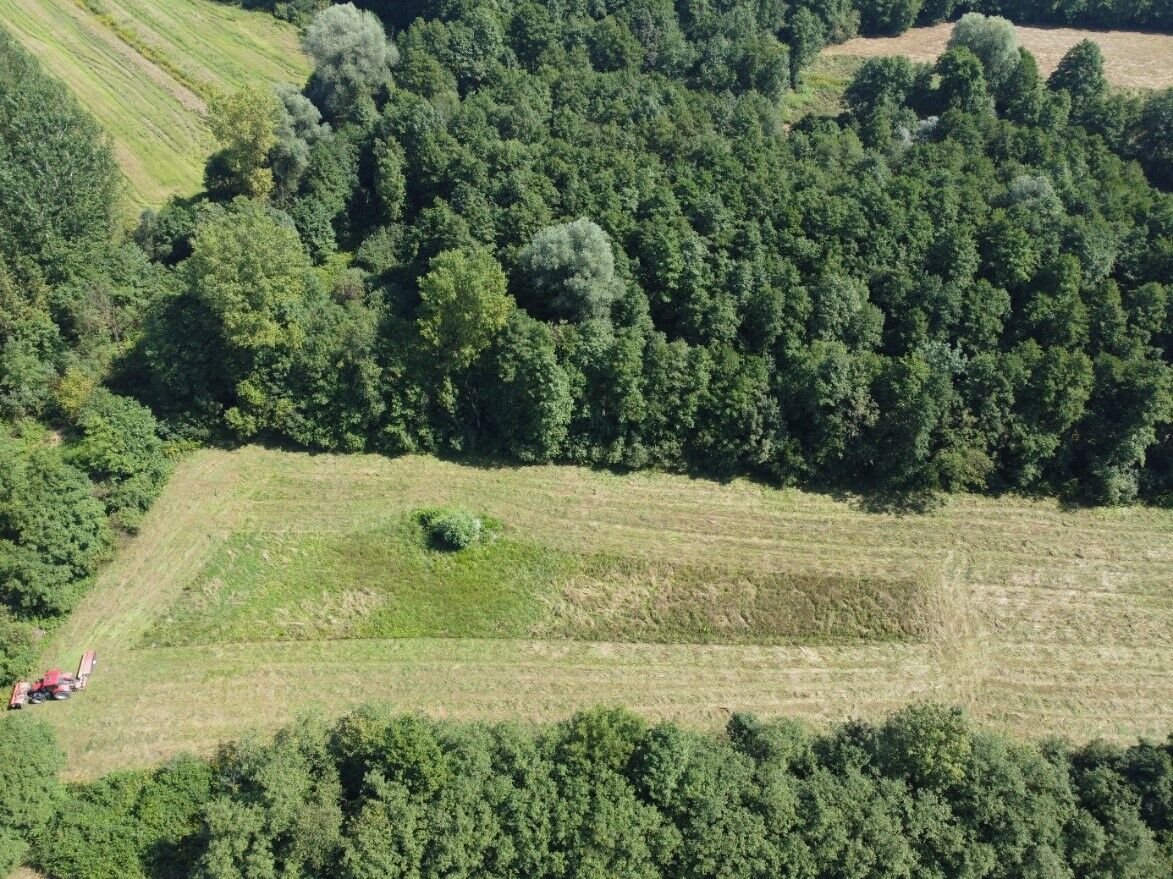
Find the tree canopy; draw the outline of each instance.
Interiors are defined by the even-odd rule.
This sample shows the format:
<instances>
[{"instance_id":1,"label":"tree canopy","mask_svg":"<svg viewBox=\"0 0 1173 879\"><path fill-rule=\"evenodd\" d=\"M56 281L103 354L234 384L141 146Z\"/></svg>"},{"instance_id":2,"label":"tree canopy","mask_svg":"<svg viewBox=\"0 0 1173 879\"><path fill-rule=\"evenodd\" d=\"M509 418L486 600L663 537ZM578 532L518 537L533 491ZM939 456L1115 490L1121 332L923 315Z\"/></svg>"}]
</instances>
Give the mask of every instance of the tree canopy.
<instances>
[{"instance_id":1,"label":"tree canopy","mask_svg":"<svg viewBox=\"0 0 1173 879\"><path fill-rule=\"evenodd\" d=\"M282 91L278 141L267 156L275 184L264 206L233 206L214 192L211 206L189 207L175 239L151 244L167 255L197 250L180 274L204 263L201 226L238 234L250 223L217 220L219 210L265 216L284 241L259 289L278 290L288 331L310 341L259 354L211 356L189 328L224 318L205 293L154 310L141 349L150 354L145 399L187 435L255 437L332 449L489 451L507 457L688 470L910 495L965 489L1050 491L1097 502L1166 497L1170 369L1164 329L1124 303L1167 290L1171 197L1149 185L1131 159L1156 168L1162 103L1127 103L1095 86L1096 60L1079 46L1046 85L1008 20L970 12L956 24L948 49L933 66L896 58L868 60L847 89L843 116L784 126L777 101L819 40L850 29L850 6L702 5L623 0L605 8L530 2L494 7L424 3L412 10L331 6L307 30L307 40L363 32L362 46L384 45L386 23L396 28L395 77L381 54L357 111L341 113L320 87L357 48L327 52L301 95ZM271 304L241 301L232 318L270 326ZM1106 389L1134 376L1136 406L1116 407ZM231 266L254 246L246 242L224 257L233 285L254 286ZM539 407L532 417L507 416L499 402L509 397ZM323 326L361 328L350 346ZM314 375L312 400L300 377ZM908 16L890 5L874 14Z\"/></svg>"},{"instance_id":2,"label":"tree canopy","mask_svg":"<svg viewBox=\"0 0 1173 879\"><path fill-rule=\"evenodd\" d=\"M960 710L922 703L874 723L852 722L819 734L795 721L734 714L721 735L709 735L606 708L581 712L560 723L531 726L443 723L365 706L330 724L311 719L278 732L274 740L228 743L207 763L183 757L152 771L124 772L59 793L21 778L21 798L38 802L37 822L57 803L46 833L39 834L31 862L56 879L139 876L214 879L291 875L306 877L431 877L601 876L680 877L866 876L888 879L911 876L1110 876L1114 879L1147 879L1169 872L1171 745L1143 742L1124 748L1097 742L1077 749L1052 740L1038 745L1011 740L977 726Z\"/></svg>"},{"instance_id":3,"label":"tree canopy","mask_svg":"<svg viewBox=\"0 0 1173 879\"><path fill-rule=\"evenodd\" d=\"M373 105L372 100L376 92L390 83L390 69L398 60L398 53L393 43L388 39L378 18L369 12L359 10L351 3L328 8L316 15L304 35L303 44L306 52L315 62L314 74L307 89L311 98L332 119L344 119L359 116Z\"/></svg>"},{"instance_id":4,"label":"tree canopy","mask_svg":"<svg viewBox=\"0 0 1173 879\"><path fill-rule=\"evenodd\" d=\"M75 605L110 549L116 530L133 531L167 476L168 460L153 412L128 396L110 391L123 358L138 344L146 302L173 285L170 269L153 263L137 245L124 242L118 228L122 182L104 133L60 83L50 77L4 30L0 28L0 687L26 673L35 653L35 638ZM0 831L0 873L9 870L14 843ZM16 751L6 756L6 764L20 761ZM30 739L29 754L39 753Z\"/></svg>"},{"instance_id":5,"label":"tree canopy","mask_svg":"<svg viewBox=\"0 0 1173 879\"><path fill-rule=\"evenodd\" d=\"M592 221L580 218L572 222L546 227L537 232L519 255L520 270L526 282L533 290L533 300L529 304L536 313L575 322L590 319L609 319L612 304L619 296L622 282L615 276L615 262L610 240L605 231Z\"/></svg>"}]
</instances>

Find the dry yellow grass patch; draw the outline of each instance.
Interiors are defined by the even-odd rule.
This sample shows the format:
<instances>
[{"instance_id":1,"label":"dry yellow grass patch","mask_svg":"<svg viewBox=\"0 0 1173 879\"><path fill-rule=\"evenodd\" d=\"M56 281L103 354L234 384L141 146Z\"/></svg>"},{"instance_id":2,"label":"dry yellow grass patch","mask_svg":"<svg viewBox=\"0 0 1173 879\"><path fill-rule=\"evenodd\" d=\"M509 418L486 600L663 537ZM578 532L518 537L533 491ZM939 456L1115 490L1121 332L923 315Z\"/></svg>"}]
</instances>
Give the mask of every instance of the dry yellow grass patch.
<instances>
[{"instance_id":1,"label":"dry yellow grass patch","mask_svg":"<svg viewBox=\"0 0 1173 879\"><path fill-rule=\"evenodd\" d=\"M137 538L125 547L72 617L46 644L46 662L75 663L83 648L97 648L102 662L90 688L73 700L27 712L55 723L71 758L70 776L87 778L118 767L144 765L185 749L205 752L248 727L273 728L311 707L335 714L370 698L441 717L536 720L563 717L577 707L619 702L652 717L714 727L739 710L802 716L819 723L886 713L911 700L927 698L967 705L980 719L1022 735L1062 734L1074 739L1164 737L1173 727L1173 512L1141 508L1065 511L1049 501L955 497L937 511L920 516L868 513L849 501L737 481L727 484L652 474L621 476L568 467L477 469L424 457L314 456L248 448L236 452L202 451L183 462ZM767 576L799 569L898 578L912 571L941 571L926 640L808 646L658 644L574 641L548 635L530 639L431 638L215 644L150 648L138 645L226 542L241 533L326 535L351 533L392 507L413 508L455 504L483 511L552 550L617 553L645 562L735 567Z\"/></svg>"},{"instance_id":2,"label":"dry yellow grass patch","mask_svg":"<svg viewBox=\"0 0 1173 879\"><path fill-rule=\"evenodd\" d=\"M1111 84L1124 89L1157 89L1173 85L1173 36L1122 31L1094 31L1065 28L1046 28L1018 26L1020 43L1033 53L1043 74L1050 75L1066 52L1079 41L1089 38L1098 43L1105 57L1105 72ZM872 57L903 54L918 62L933 62L944 50L953 26L951 22L928 27L915 28L898 37L856 38L839 45L827 47L822 54L829 56Z\"/></svg>"}]
</instances>

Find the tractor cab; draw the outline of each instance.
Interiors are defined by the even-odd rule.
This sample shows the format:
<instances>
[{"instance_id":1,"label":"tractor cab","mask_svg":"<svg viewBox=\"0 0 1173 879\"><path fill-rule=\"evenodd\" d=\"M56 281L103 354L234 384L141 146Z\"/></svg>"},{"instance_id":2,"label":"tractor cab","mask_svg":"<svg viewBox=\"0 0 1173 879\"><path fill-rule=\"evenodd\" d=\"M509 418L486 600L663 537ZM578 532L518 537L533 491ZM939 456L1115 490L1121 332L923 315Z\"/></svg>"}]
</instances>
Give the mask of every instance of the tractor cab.
<instances>
[{"instance_id":1,"label":"tractor cab","mask_svg":"<svg viewBox=\"0 0 1173 879\"><path fill-rule=\"evenodd\" d=\"M49 699L60 700L68 699L72 694L74 677L57 669L53 669L46 672L42 678L34 683L30 690L28 700L32 703L40 703Z\"/></svg>"}]
</instances>

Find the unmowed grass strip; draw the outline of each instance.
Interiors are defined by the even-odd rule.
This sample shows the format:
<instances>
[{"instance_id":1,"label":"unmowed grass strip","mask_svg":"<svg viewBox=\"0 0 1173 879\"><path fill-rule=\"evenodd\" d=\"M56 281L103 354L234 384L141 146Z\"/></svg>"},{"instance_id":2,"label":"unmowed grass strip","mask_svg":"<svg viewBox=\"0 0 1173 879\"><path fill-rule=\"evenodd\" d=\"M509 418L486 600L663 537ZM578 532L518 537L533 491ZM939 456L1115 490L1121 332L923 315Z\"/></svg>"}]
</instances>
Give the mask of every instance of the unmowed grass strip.
<instances>
[{"instance_id":1,"label":"unmowed grass strip","mask_svg":"<svg viewBox=\"0 0 1173 879\"><path fill-rule=\"evenodd\" d=\"M482 543L454 553L431 548L414 514L377 528L346 534L236 533L141 640L146 647L309 639L442 637L567 639L658 643L823 644L922 638L930 636L929 597L938 584L927 577L894 578L809 572L764 572L712 565L682 565L606 553L567 552L508 534L492 534Z\"/></svg>"},{"instance_id":2,"label":"unmowed grass strip","mask_svg":"<svg viewBox=\"0 0 1173 879\"><path fill-rule=\"evenodd\" d=\"M709 565L650 564L640 560L598 556L588 560L554 598L545 617L532 632L537 636L620 642L770 645L826 645L926 639L933 635L930 595L940 584L928 576L904 578L797 571L762 572Z\"/></svg>"}]
</instances>

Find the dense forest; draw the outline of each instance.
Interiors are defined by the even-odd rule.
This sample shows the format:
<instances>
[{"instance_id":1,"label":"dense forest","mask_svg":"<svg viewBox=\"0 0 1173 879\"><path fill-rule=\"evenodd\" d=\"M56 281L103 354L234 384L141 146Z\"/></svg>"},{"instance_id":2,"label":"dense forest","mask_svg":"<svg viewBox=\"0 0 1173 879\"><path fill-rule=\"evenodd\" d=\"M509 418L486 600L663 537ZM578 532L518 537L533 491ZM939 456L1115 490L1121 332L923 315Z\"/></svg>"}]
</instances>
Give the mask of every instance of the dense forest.
<instances>
[{"instance_id":1,"label":"dense forest","mask_svg":"<svg viewBox=\"0 0 1173 879\"><path fill-rule=\"evenodd\" d=\"M636 0L607 6L440 3L388 39L383 21L350 5L327 7L304 32L316 70L302 91L233 94L211 109L222 147L207 164L207 196L147 215L136 238L157 265L175 266L176 293L155 299L116 386L144 398L178 435L200 441L257 439L323 450L433 451L633 468L656 467L907 494L965 489L1043 491L1111 504L1170 492L1170 248L1173 200L1151 184L1167 184L1169 92L1138 99L1108 92L1098 48L1083 42L1045 84L1006 20L969 15L956 26L951 47L934 66L892 59L867 62L847 91L848 112L838 119L808 119L786 132L779 106L811 57L802 43L785 44L787 20L780 4L674 4Z\"/></svg>"},{"instance_id":2,"label":"dense forest","mask_svg":"<svg viewBox=\"0 0 1173 879\"><path fill-rule=\"evenodd\" d=\"M606 4L442 2L388 7L386 21L348 4L323 9L303 31L316 70L302 89L248 90L214 99L207 119L221 146L207 161L206 193L146 212L131 235L120 229L119 174L103 134L69 95L8 37L0 34L0 675L8 680L27 664L35 634L69 611L120 533L131 533L166 479L171 456L194 444L260 441L317 450L424 451L520 462L561 461L620 468L654 467L918 500L951 490L1042 492L1091 503L1168 502L1173 486L1169 345L1173 324L1173 90L1141 96L1110 92L1095 43L1079 43L1046 82L1006 20L967 14L936 64L874 58L858 71L839 118L808 118L788 130L781 109L825 35L855 28L850 7L628 0Z\"/></svg>"},{"instance_id":3,"label":"dense forest","mask_svg":"<svg viewBox=\"0 0 1173 879\"><path fill-rule=\"evenodd\" d=\"M597 709L545 727L443 723L366 707L330 724L308 720L279 732L275 741L250 740L226 746L210 762L182 756L150 771L121 771L89 784L60 786L54 773L65 761L47 725L0 722L0 873L23 858L53 879L269 879L280 876L331 879L507 879L632 879L724 877L1012 879L1154 879L1173 870L1173 743L1118 747L1095 743L1076 749L1056 741L1025 745L983 730L958 711L923 704L906 709L877 725L853 721L821 735L794 721L734 715L720 737L646 721L620 710Z\"/></svg>"}]
</instances>

